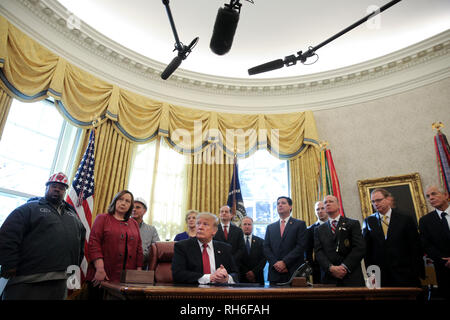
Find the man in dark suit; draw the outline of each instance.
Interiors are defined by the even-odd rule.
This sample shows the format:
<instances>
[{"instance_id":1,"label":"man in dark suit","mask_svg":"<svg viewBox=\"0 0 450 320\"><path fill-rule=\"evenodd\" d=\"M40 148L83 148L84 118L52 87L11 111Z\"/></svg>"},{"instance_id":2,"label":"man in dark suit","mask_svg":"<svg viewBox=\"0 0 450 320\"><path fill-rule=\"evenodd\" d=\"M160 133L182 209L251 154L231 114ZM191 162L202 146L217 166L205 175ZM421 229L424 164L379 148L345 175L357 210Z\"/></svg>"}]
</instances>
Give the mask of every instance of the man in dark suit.
<instances>
[{"instance_id":1,"label":"man in dark suit","mask_svg":"<svg viewBox=\"0 0 450 320\"><path fill-rule=\"evenodd\" d=\"M310 264L313 269L313 273L312 275L313 279L313 283L321 283L321 279L320 266L315 257L313 253L314 247L314 232L316 228L322 224L327 222L328 218L323 201L317 201L315 204L315 213L318 219L316 222L307 228L307 232L306 249L305 253L306 261Z\"/></svg>"},{"instance_id":2,"label":"man in dark suit","mask_svg":"<svg viewBox=\"0 0 450 320\"><path fill-rule=\"evenodd\" d=\"M323 284L336 284L337 286L354 287L365 286L364 279L361 267L361 262L365 252L365 245L361 233L361 229L359 221L341 216L339 212L339 204L337 198L329 195L324 198L325 209L329 217L328 222L317 227L314 233L314 249L317 260L321 268L322 277L321 280Z\"/></svg>"},{"instance_id":3,"label":"man in dark suit","mask_svg":"<svg viewBox=\"0 0 450 320\"><path fill-rule=\"evenodd\" d=\"M275 285L279 283L287 282L298 267L304 263L304 255L306 236L306 225L304 221L296 219L290 216L292 209L292 199L284 196L277 199L277 209L280 220L267 226L264 242L264 253L269 263L268 278L271 285Z\"/></svg>"},{"instance_id":4,"label":"man in dark suit","mask_svg":"<svg viewBox=\"0 0 450 320\"><path fill-rule=\"evenodd\" d=\"M401 213L397 208L391 208L391 195L386 189L378 188L371 191L371 201L376 212L365 219L363 225L363 235L366 245L365 263L367 267L371 265L379 265L381 272L381 287L418 287L421 285L419 277L424 277L424 270L423 253L421 249L419 235L416 224L412 216Z\"/></svg>"},{"instance_id":5,"label":"man in dark suit","mask_svg":"<svg viewBox=\"0 0 450 320\"><path fill-rule=\"evenodd\" d=\"M435 186L431 186L426 189L425 193L430 205L436 209L430 212L419 220L420 237L425 251L429 258L433 260L438 287L438 291L440 295L450 301L450 231L449 227L450 223L450 218L449 194L441 188Z\"/></svg>"},{"instance_id":6,"label":"man in dark suit","mask_svg":"<svg viewBox=\"0 0 450 320\"><path fill-rule=\"evenodd\" d=\"M238 270L231 252L231 247L229 244L213 240L213 236L217 232L218 218L214 215L210 213L200 213L197 217L196 225L197 233L196 237L176 242L174 246L174 256L172 262L172 272L174 283L193 284L202 284L215 283L220 284L229 283L233 284L238 282Z\"/></svg>"},{"instance_id":7,"label":"man in dark suit","mask_svg":"<svg viewBox=\"0 0 450 320\"><path fill-rule=\"evenodd\" d=\"M220 208L219 215L220 221L217 232L214 237L214 240L220 241L228 243L232 246L232 253L234 258L237 265L239 265L243 254L245 249L244 239L242 230L231 222L234 216L229 206L225 205Z\"/></svg>"},{"instance_id":8,"label":"man in dark suit","mask_svg":"<svg viewBox=\"0 0 450 320\"><path fill-rule=\"evenodd\" d=\"M266 262L267 261L264 254L263 244L264 240L257 236L252 234L253 228L253 219L250 217L244 217L242 220L242 228L244 235L244 241L246 248L242 257L240 265L240 282L257 283L264 285L264 273L263 273Z\"/></svg>"}]
</instances>

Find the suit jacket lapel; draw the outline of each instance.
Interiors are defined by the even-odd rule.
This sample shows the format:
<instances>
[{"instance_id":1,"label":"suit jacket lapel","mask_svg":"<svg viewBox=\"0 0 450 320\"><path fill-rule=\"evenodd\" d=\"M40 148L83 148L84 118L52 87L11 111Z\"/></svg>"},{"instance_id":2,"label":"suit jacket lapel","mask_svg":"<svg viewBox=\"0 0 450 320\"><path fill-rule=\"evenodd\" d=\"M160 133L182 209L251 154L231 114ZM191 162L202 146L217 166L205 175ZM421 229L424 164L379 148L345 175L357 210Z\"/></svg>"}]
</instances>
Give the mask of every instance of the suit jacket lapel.
<instances>
[{"instance_id":1,"label":"suit jacket lapel","mask_svg":"<svg viewBox=\"0 0 450 320\"><path fill-rule=\"evenodd\" d=\"M334 240L336 240L336 233L333 233L332 231L331 224L331 220L329 220L327 221L328 227L328 232L327 230L329 237L330 237ZM337 228L336 229L337 231Z\"/></svg>"},{"instance_id":2,"label":"suit jacket lapel","mask_svg":"<svg viewBox=\"0 0 450 320\"><path fill-rule=\"evenodd\" d=\"M373 217L372 224L371 226L375 233L375 235L379 240L379 241L383 243L386 239L384 235L384 234L381 223L382 224L383 223L382 220L381 216L379 212L377 212Z\"/></svg>"},{"instance_id":3,"label":"suit jacket lapel","mask_svg":"<svg viewBox=\"0 0 450 320\"><path fill-rule=\"evenodd\" d=\"M283 233L282 239L284 239L288 233L291 228L292 224L293 226L294 221L292 217L291 216L286 224L285 229ZM281 236L281 230L279 227L280 234ZM279 225L281 224L281 220L280 219Z\"/></svg>"},{"instance_id":4,"label":"suit jacket lapel","mask_svg":"<svg viewBox=\"0 0 450 320\"><path fill-rule=\"evenodd\" d=\"M444 227L439 214L435 209L434 213L436 213L432 215L433 221L434 226L435 224L435 230L439 230L440 236L440 238L450 240L450 236L448 235L444 229Z\"/></svg>"},{"instance_id":5,"label":"suit jacket lapel","mask_svg":"<svg viewBox=\"0 0 450 320\"><path fill-rule=\"evenodd\" d=\"M195 236L194 238L190 238L192 242L192 250L194 257L193 261L198 261L200 269L203 270L202 255L202 250L199 245L198 242L198 240Z\"/></svg>"},{"instance_id":6,"label":"suit jacket lapel","mask_svg":"<svg viewBox=\"0 0 450 320\"><path fill-rule=\"evenodd\" d=\"M398 221L398 217L395 212L394 209L392 209L391 214L389 221L387 233L386 238L387 241L389 239L393 229L394 231L395 229Z\"/></svg>"},{"instance_id":7,"label":"suit jacket lapel","mask_svg":"<svg viewBox=\"0 0 450 320\"><path fill-rule=\"evenodd\" d=\"M222 263L222 257L223 253L221 249L219 248L218 247L216 243L214 243L214 251L215 259L216 271L219 268Z\"/></svg>"}]
</instances>

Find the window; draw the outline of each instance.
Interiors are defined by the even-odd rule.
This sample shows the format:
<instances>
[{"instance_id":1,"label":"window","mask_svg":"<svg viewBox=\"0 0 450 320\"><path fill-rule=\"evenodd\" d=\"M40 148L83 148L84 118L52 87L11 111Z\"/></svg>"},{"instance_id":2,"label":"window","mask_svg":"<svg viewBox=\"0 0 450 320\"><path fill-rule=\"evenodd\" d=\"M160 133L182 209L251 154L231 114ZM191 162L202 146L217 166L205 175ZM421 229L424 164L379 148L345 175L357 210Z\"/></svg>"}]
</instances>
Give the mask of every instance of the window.
<instances>
[{"instance_id":1,"label":"window","mask_svg":"<svg viewBox=\"0 0 450 320\"><path fill-rule=\"evenodd\" d=\"M45 182L52 173L61 171L70 176L81 134L81 130L64 120L51 101L47 100L34 103L24 103L14 99L12 104L0 143L0 225L15 208L24 203L31 197L43 196L45 191Z\"/></svg>"},{"instance_id":2,"label":"window","mask_svg":"<svg viewBox=\"0 0 450 320\"><path fill-rule=\"evenodd\" d=\"M267 225L279 219L277 211L277 198L282 195L289 196L288 162L278 159L273 156L266 150L259 150L247 159L239 160L239 175L241 190L247 215L253 218L254 222L254 234L264 239L266 229Z\"/></svg>"},{"instance_id":3,"label":"window","mask_svg":"<svg viewBox=\"0 0 450 320\"><path fill-rule=\"evenodd\" d=\"M144 221L149 222L156 227L160 240L172 240L177 233L181 232L183 228L185 205L186 163L185 156L170 148L164 139L158 139L146 144L138 145L136 149L131 171L128 189L133 193L134 197L143 197L148 203L149 209L144 217Z\"/></svg>"}]
</instances>

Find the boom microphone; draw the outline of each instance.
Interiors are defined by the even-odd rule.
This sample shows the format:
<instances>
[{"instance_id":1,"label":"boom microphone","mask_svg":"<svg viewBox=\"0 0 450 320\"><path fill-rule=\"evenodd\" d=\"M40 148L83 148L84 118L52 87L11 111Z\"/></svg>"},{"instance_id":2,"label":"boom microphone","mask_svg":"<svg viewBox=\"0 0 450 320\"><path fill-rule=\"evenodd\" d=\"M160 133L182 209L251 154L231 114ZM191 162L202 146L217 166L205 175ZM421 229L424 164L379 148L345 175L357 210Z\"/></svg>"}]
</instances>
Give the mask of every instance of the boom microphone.
<instances>
[{"instance_id":1,"label":"boom microphone","mask_svg":"<svg viewBox=\"0 0 450 320\"><path fill-rule=\"evenodd\" d=\"M165 69L161 74L161 79L165 80L178 68L184 59L188 56L192 49L197 43L199 39L199 37L195 37L188 46L186 46L180 43L180 44L182 48L177 48L174 50L178 50L178 54L177 55Z\"/></svg>"},{"instance_id":2,"label":"boom microphone","mask_svg":"<svg viewBox=\"0 0 450 320\"><path fill-rule=\"evenodd\" d=\"M237 11L230 5L225 4L224 8L219 8L215 22L212 37L210 43L210 47L213 52L219 55L223 55L230 51L237 26L239 19L239 11Z\"/></svg>"},{"instance_id":3,"label":"boom microphone","mask_svg":"<svg viewBox=\"0 0 450 320\"><path fill-rule=\"evenodd\" d=\"M249 69L248 70L249 75L252 75L261 73L265 72L270 71L281 68L284 66L284 62L282 59L278 59L254 67Z\"/></svg>"},{"instance_id":4,"label":"boom microphone","mask_svg":"<svg viewBox=\"0 0 450 320\"><path fill-rule=\"evenodd\" d=\"M179 67L183 59L180 55L177 55L165 69L161 74L161 78L164 80L168 79L173 72Z\"/></svg>"},{"instance_id":5,"label":"boom microphone","mask_svg":"<svg viewBox=\"0 0 450 320\"><path fill-rule=\"evenodd\" d=\"M199 37L194 38L188 46L186 46L180 42L173 19L172 14L170 9L169 0L162 0L162 1L166 8L166 10L172 30L175 40L175 48L173 51L177 50L178 54L165 69L161 74L161 79L165 80L179 67L181 63L190 53L197 43L199 39Z\"/></svg>"}]
</instances>

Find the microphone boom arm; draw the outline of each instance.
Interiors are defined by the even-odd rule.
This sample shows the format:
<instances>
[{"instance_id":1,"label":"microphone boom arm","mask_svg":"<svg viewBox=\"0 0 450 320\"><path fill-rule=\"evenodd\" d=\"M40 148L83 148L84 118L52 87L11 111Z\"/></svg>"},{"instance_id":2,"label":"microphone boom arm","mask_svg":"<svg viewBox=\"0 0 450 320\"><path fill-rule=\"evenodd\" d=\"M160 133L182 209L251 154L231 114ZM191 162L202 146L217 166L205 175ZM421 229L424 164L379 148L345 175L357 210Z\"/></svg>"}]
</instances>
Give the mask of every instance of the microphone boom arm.
<instances>
[{"instance_id":1,"label":"microphone boom arm","mask_svg":"<svg viewBox=\"0 0 450 320\"><path fill-rule=\"evenodd\" d=\"M169 0L162 0L162 1L165 6L166 10L169 20L172 30L175 40L175 49L179 51L181 51L183 50L183 46L179 39L175 24L173 18L169 4Z\"/></svg>"},{"instance_id":2,"label":"microphone boom arm","mask_svg":"<svg viewBox=\"0 0 450 320\"><path fill-rule=\"evenodd\" d=\"M163 3L166 9L175 40L175 48L173 51L177 50L178 51L177 55L161 74L161 79L165 80L178 68L181 63L189 54L193 48L197 44L199 37L194 38L188 46L182 44L179 39L178 35L173 18L169 4L169 0L162 0Z\"/></svg>"},{"instance_id":3,"label":"microphone boom arm","mask_svg":"<svg viewBox=\"0 0 450 320\"><path fill-rule=\"evenodd\" d=\"M393 0L388 3L384 5L378 10L372 12L366 16L326 40L314 47L310 47L307 51L303 53L302 51L297 52L298 56L293 55L287 56L282 61L285 66L290 66L295 65L298 60L303 63L310 57L314 55L317 50L334 40L353 29L389 8L402 0ZM267 70L261 71L258 66L248 70L249 75L274 70L274 69ZM280 68L278 65L275 69Z\"/></svg>"}]
</instances>

